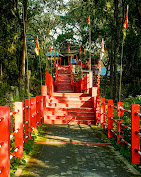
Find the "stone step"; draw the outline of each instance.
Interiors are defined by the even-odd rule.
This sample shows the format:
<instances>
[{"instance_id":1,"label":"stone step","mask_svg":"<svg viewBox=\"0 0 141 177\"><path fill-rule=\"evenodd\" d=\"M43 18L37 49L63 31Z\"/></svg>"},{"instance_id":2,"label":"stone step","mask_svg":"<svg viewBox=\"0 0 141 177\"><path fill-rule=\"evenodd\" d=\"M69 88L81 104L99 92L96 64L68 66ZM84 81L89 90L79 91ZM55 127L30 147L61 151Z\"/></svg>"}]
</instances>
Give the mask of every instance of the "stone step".
<instances>
[{"instance_id":1,"label":"stone step","mask_svg":"<svg viewBox=\"0 0 141 177\"><path fill-rule=\"evenodd\" d=\"M62 111L68 112L66 111L71 112L92 112L95 110L92 108L82 108L84 107L76 108L70 108L66 107L62 108L56 107L51 107L49 106L45 108L45 110L50 111L55 111L53 112Z\"/></svg>"},{"instance_id":2,"label":"stone step","mask_svg":"<svg viewBox=\"0 0 141 177\"><path fill-rule=\"evenodd\" d=\"M94 124L94 121L92 120L80 120L82 121L78 120L67 120L53 119L55 120L51 119L53 120L49 119L45 119L44 123L47 124L84 124L89 125Z\"/></svg>"},{"instance_id":3,"label":"stone step","mask_svg":"<svg viewBox=\"0 0 141 177\"><path fill-rule=\"evenodd\" d=\"M57 91L73 91L71 86L69 85L58 85L57 87Z\"/></svg>"},{"instance_id":4,"label":"stone step","mask_svg":"<svg viewBox=\"0 0 141 177\"><path fill-rule=\"evenodd\" d=\"M47 99L46 102L49 103L58 103L71 104L86 104L84 103L89 104L93 103L92 102L92 98L83 97L88 99L86 100L79 100L79 98L77 99L70 98L68 99L61 99L63 98L59 99Z\"/></svg>"},{"instance_id":5,"label":"stone step","mask_svg":"<svg viewBox=\"0 0 141 177\"><path fill-rule=\"evenodd\" d=\"M62 84L70 83L71 85L71 79L67 79L63 80L59 78L57 80L57 84L61 84L64 83Z\"/></svg>"},{"instance_id":6,"label":"stone step","mask_svg":"<svg viewBox=\"0 0 141 177\"><path fill-rule=\"evenodd\" d=\"M72 102L70 103L46 103L46 106L56 107L60 107L64 108L62 107L66 108L64 107L74 108L78 108L83 107L88 108L92 108L93 106L92 102L77 103Z\"/></svg>"},{"instance_id":7,"label":"stone step","mask_svg":"<svg viewBox=\"0 0 141 177\"><path fill-rule=\"evenodd\" d=\"M67 120L94 120L94 116L78 116L70 115L66 116L68 115L64 116L58 115L60 116L52 115L48 115L44 114L44 119L47 119L45 118L49 119L53 119L54 121L54 119Z\"/></svg>"},{"instance_id":8,"label":"stone step","mask_svg":"<svg viewBox=\"0 0 141 177\"><path fill-rule=\"evenodd\" d=\"M71 74L58 74L57 78L70 78L71 76Z\"/></svg>"},{"instance_id":9,"label":"stone step","mask_svg":"<svg viewBox=\"0 0 141 177\"><path fill-rule=\"evenodd\" d=\"M63 96L53 96L49 97L46 97L50 99L50 100L54 99L61 100L72 100L70 101L80 100L85 101L92 100L92 98L88 96L86 97L76 97L78 96L74 97L76 96L71 97Z\"/></svg>"},{"instance_id":10,"label":"stone step","mask_svg":"<svg viewBox=\"0 0 141 177\"><path fill-rule=\"evenodd\" d=\"M90 95L86 93L85 94L83 93L60 93L54 92L53 91L52 96L56 96L69 97L86 97Z\"/></svg>"},{"instance_id":11,"label":"stone step","mask_svg":"<svg viewBox=\"0 0 141 177\"><path fill-rule=\"evenodd\" d=\"M46 111L48 110L44 111L44 115L45 114L48 116L52 116L50 115L54 116L52 115L57 116L81 116L84 117L82 116L88 117L86 116L91 117L92 116L93 117L94 116L94 112L84 112L78 111L80 112L70 111Z\"/></svg>"}]
</instances>

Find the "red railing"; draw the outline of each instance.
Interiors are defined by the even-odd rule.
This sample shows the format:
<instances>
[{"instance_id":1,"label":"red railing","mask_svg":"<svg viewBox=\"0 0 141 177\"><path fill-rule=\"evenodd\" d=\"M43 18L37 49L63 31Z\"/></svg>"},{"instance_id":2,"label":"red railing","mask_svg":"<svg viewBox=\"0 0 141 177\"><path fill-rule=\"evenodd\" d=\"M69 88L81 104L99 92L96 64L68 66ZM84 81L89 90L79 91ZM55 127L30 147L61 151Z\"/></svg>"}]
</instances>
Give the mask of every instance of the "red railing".
<instances>
[{"instance_id":1,"label":"red railing","mask_svg":"<svg viewBox=\"0 0 141 177\"><path fill-rule=\"evenodd\" d=\"M107 130L108 138L113 138L113 135L115 135L117 144L121 144L122 147L124 147L124 144L128 145L131 150L131 159L133 164L139 164L140 162L140 154L141 156L140 147L140 135L141 137L140 128L140 115L141 117L140 110L140 106L137 104L132 104L131 106L131 110L124 109L124 103L122 102L118 102L116 106L113 105L113 100L111 99L108 100L108 103L105 103L105 98L99 98L95 97L96 101L96 124L100 123L101 128L104 129L107 127ZM123 117L125 112L128 113L131 118L130 121L130 126L126 125L123 120L122 117ZM129 131L129 134L131 134L130 142L127 142L127 140L125 140L123 127ZM115 110L116 111L116 115L114 118L113 110L115 114ZM107 108L107 114L106 112L105 105Z\"/></svg>"},{"instance_id":2,"label":"red railing","mask_svg":"<svg viewBox=\"0 0 141 177\"><path fill-rule=\"evenodd\" d=\"M49 71L46 71L46 82L47 90L47 94L51 96L55 89L55 82L49 73Z\"/></svg>"},{"instance_id":3,"label":"red railing","mask_svg":"<svg viewBox=\"0 0 141 177\"><path fill-rule=\"evenodd\" d=\"M99 92L99 88L97 87L92 87L92 82L91 84L92 77L89 77L88 74L83 77L82 76L80 81L74 82L73 78L72 69L71 70L71 72L72 84L75 92L79 92L83 93L85 92L89 93L92 98L94 110L94 120L95 124L101 123L100 124L101 128L104 129L107 127L108 133L108 138L113 138L113 135L116 135L117 139L117 144L121 143L122 146L124 146L124 143L130 147L131 147L131 155L132 163L135 164L139 164L140 162L140 154L141 156L140 147L140 137L141 135L139 127L140 127L140 118L141 114L139 113L140 111L140 106L135 104L131 105L131 110L128 110L124 109L124 104L123 102L117 103L117 107L113 105L113 100L108 100L108 103L105 103L105 98L100 99ZM126 112L130 114L131 118L130 127L124 124L122 119L121 121L122 116L124 116L124 112ZM123 133L123 127L129 130L131 134L131 143L127 142L124 138ZM116 118L113 117L113 109L116 109ZM114 130L113 122L117 123L116 124L116 133ZM107 112L106 114L105 107L106 105L107 107ZM105 120L107 120L107 124L106 122ZM71 64L70 67L71 68Z\"/></svg>"},{"instance_id":4,"label":"red railing","mask_svg":"<svg viewBox=\"0 0 141 177\"><path fill-rule=\"evenodd\" d=\"M33 130L37 128L37 126L41 126L41 121L43 122L44 121L43 110L46 105L46 97L48 97L47 92L47 87L48 86L45 85L41 86L41 95L34 97L29 98L31 99L25 99L24 105L24 107L22 102L15 102L14 112L10 112L10 107L0 106L0 177L9 177L10 175L10 161L13 157L17 158L17 157L22 159L23 157L23 144L29 142L27 141L31 139L31 134ZM10 124L11 116L13 116L14 114L14 131L11 135L10 133ZM15 145L14 150L10 155L10 139L11 139L14 138Z\"/></svg>"},{"instance_id":5,"label":"red railing","mask_svg":"<svg viewBox=\"0 0 141 177\"><path fill-rule=\"evenodd\" d=\"M55 88L57 86L57 82L58 74L58 64L56 64L56 68L55 81Z\"/></svg>"},{"instance_id":6,"label":"red railing","mask_svg":"<svg viewBox=\"0 0 141 177\"><path fill-rule=\"evenodd\" d=\"M93 87L92 86L92 72L91 72L89 77L89 73L84 76L82 76L80 80L75 82L74 81L73 74L71 71L72 84L74 91L75 92L82 93L86 92L87 94L89 92L89 88Z\"/></svg>"}]
</instances>

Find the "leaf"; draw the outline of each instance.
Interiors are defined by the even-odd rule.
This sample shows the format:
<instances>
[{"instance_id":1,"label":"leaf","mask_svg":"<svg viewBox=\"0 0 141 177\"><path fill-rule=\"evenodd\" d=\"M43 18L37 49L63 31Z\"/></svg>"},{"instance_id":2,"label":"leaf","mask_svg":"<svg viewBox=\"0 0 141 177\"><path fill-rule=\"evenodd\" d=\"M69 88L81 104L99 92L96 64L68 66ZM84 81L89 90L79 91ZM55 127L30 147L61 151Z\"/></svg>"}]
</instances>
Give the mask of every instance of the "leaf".
<instances>
[{"instance_id":1,"label":"leaf","mask_svg":"<svg viewBox=\"0 0 141 177\"><path fill-rule=\"evenodd\" d=\"M22 161L25 165L26 162L27 161L23 159Z\"/></svg>"},{"instance_id":2,"label":"leaf","mask_svg":"<svg viewBox=\"0 0 141 177\"><path fill-rule=\"evenodd\" d=\"M14 168L18 169L16 168L18 168L18 164L16 163L13 164Z\"/></svg>"}]
</instances>

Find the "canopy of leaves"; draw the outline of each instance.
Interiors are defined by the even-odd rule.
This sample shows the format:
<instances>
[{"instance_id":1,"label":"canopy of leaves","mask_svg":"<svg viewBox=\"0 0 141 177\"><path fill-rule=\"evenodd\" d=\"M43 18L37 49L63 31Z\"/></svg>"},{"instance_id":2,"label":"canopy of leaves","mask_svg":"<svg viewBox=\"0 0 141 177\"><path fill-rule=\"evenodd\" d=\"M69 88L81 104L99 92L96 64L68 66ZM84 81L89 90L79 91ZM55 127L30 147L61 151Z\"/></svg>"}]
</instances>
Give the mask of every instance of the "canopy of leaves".
<instances>
[{"instance_id":1,"label":"canopy of leaves","mask_svg":"<svg viewBox=\"0 0 141 177\"><path fill-rule=\"evenodd\" d=\"M126 13L127 4L129 4L129 11L127 35L124 42L122 89L122 96L126 97L129 95L137 95L141 93L141 76L140 72L141 64L141 5L139 0L128 1L95 0L92 1L88 0L69 0L71 1L55 0L0 0L0 9L1 13L0 22L1 26L0 31L0 47L1 83L4 87L13 85L14 86L19 86L19 81L21 70L23 50L22 46L24 40L23 35L25 29L26 37L26 48L27 54L25 58L25 72L27 69L27 57L28 59L28 69L31 70L31 91L34 95L40 86L40 72L39 57L36 56L34 50L36 36L38 35L40 51L41 68L43 75L43 81L44 79L44 73L47 68L50 71L51 62L47 60L47 55L50 46L53 48L58 49L69 43L74 46L75 45L79 46L80 45L87 50L89 46L89 29L87 29L87 24L88 16L90 16L91 42L92 54L93 52L92 63L97 64L100 55L101 39L104 38L105 44L105 55L103 59L103 66L105 66L107 70L107 74L103 80L103 89L105 93L110 92L110 97L117 99L119 86L119 77L117 70L120 66L122 42L123 36L122 31ZM108 71L110 71L110 78L108 75ZM49 32L49 22L51 31ZM109 87L109 82L111 83Z\"/></svg>"}]
</instances>

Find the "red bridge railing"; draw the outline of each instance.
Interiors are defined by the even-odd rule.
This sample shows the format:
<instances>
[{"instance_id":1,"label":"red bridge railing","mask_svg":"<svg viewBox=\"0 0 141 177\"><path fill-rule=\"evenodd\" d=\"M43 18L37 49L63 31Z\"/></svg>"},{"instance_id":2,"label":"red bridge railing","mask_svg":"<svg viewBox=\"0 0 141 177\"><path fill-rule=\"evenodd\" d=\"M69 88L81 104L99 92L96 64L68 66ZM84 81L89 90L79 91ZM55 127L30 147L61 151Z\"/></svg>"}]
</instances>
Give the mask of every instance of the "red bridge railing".
<instances>
[{"instance_id":1,"label":"red bridge railing","mask_svg":"<svg viewBox=\"0 0 141 177\"><path fill-rule=\"evenodd\" d=\"M41 91L42 94L38 96L34 97L30 99L25 99L24 106L22 102L15 102L14 111L10 113L10 107L0 106L0 177L10 177L10 161L13 157L17 158L17 157L22 159L23 157L23 144L29 142L27 141L31 139L31 134L34 129L41 125L41 121L43 121L43 106L45 106L44 100L45 100L43 95L46 94L45 91L46 86L42 86ZM10 124L11 116L13 116L14 114L14 131L11 135L10 133ZM10 155L10 141L13 137L14 138L15 146L14 150Z\"/></svg>"},{"instance_id":2,"label":"red bridge railing","mask_svg":"<svg viewBox=\"0 0 141 177\"><path fill-rule=\"evenodd\" d=\"M31 134L33 130L37 128L37 126L41 126L41 122L43 122L44 121L43 110L46 105L46 98L47 96L51 96L54 91L55 84L54 81L51 76L47 71L46 74L46 85L42 85L41 88L41 95L34 97L29 98L31 99L25 99L24 105L22 102L15 102L14 112L10 112L10 107L0 106L0 177L10 177L10 161L13 157L17 158L17 157L22 159L23 157L23 144L29 142L27 141L31 139ZM11 116L13 116L14 114L14 131L11 135L10 133L10 124ZM11 146L10 139L14 138L15 146L14 150L10 155L10 144Z\"/></svg>"},{"instance_id":3,"label":"red bridge railing","mask_svg":"<svg viewBox=\"0 0 141 177\"><path fill-rule=\"evenodd\" d=\"M81 79L75 82L74 81L74 77L72 71L72 65L73 64L69 63L70 67L71 78L71 82L74 92L82 93L87 92L85 93L89 93L89 88L93 87L92 86L92 83L93 79L92 72L89 73L84 76L81 76Z\"/></svg>"},{"instance_id":4,"label":"red bridge railing","mask_svg":"<svg viewBox=\"0 0 141 177\"><path fill-rule=\"evenodd\" d=\"M47 90L47 94L51 96L52 94L55 90L55 85L56 87L55 82L52 77L49 73L49 71L46 71L46 82ZM58 70L57 69L57 71L58 71ZM58 73L57 72L57 74L58 74Z\"/></svg>"},{"instance_id":5,"label":"red bridge railing","mask_svg":"<svg viewBox=\"0 0 141 177\"><path fill-rule=\"evenodd\" d=\"M74 92L79 92L83 93L85 92L89 93L92 98L94 111L94 121L96 125L100 123L101 128L105 130L107 126L107 130L108 138L113 138L113 135L115 135L117 140L117 144L121 144L124 148L124 144L125 144L131 148L131 155L132 163L135 164L139 164L140 162L140 154L141 156L140 147L140 135L141 137L140 128L140 115L141 117L140 109L140 105L136 104L131 105L131 110L128 110L124 109L124 103L122 102L118 102L116 106L113 105L113 100L109 99L107 103L105 103L105 98L100 98L99 93L99 85L98 83L98 87L92 87L92 73L86 75L76 82L74 82L73 74L72 73L72 69L71 69L72 81L71 80L74 90ZM125 112L128 113L131 118L130 121L130 126L127 126L121 118L123 117ZM124 135L123 127L127 129L131 135L130 142L127 142L127 140L125 140ZM116 117L113 116L113 110L115 111L116 109ZM105 106L106 107L108 108L106 110ZM71 67L71 65L70 64L70 69ZM101 77L97 78L100 79L100 78ZM117 129L116 130L116 131L113 130Z\"/></svg>"},{"instance_id":6,"label":"red bridge railing","mask_svg":"<svg viewBox=\"0 0 141 177\"><path fill-rule=\"evenodd\" d=\"M107 129L108 138L113 138L114 134L116 137L117 144L121 144L121 145L123 148L125 143L130 149L131 147L131 159L133 164L139 164L140 162L140 154L141 156L140 147L140 135L141 137L140 128L140 115L141 117L140 109L140 105L136 104L132 104L131 106L131 110L124 109L124 103L122 102L118 102L116 106L113 104L113 100L111 99L108 100L108 103L105 103L105 98L99 98L95 97L96 101L96 124L99 123L102 129L108 128ZM126 124L122 118L124 116L125 112L129 114L130 118L130 123L129 121L130 126ZM130 141L131 142L127 142L127 141L124 136L125 136L123 127L124 128L131 134ZM116 116L114 116L114 114L116 110ZM107 109L105 108L106 106L107 108Z\"/></svg>"}]
</instances>

